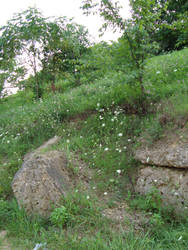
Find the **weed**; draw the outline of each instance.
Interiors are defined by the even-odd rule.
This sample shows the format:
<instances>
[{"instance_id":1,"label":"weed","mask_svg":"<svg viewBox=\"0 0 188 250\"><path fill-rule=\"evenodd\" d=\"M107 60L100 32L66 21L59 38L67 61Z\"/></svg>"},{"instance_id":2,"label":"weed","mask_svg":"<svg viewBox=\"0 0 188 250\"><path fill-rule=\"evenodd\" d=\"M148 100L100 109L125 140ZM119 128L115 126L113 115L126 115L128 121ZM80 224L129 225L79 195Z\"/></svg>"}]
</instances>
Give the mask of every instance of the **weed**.
<instances>
[{"instance_id":1,"label":"weed","mask_svg":"<svg viewBox=\"0 0 188 250\"><path fill-rule=\"evenodd\" d=\"M70 219L71 221L71 216L68 212L66 208L67 207L62 206L58 208L55 208L52 212L50 216L50 221L51 221L53 225L60 227L62 227L66 225L67 224Z\"/></svg>"},{"instance_id":2,"label":"weed","mask_svg":"<svg viewBox=\"0 0 188 250\"><path fill-rule=\"evenodd\" d=\"M135 208L145 210L147 212L151 212L160 213L162 208L161 203L162 205L162 202L161 197L159 192L156 188L152 188L154 189L152 190L145 195L144 197L142 196L137 197L136 199L130 200L130 205Z\"/></svg>"}]
</instances>

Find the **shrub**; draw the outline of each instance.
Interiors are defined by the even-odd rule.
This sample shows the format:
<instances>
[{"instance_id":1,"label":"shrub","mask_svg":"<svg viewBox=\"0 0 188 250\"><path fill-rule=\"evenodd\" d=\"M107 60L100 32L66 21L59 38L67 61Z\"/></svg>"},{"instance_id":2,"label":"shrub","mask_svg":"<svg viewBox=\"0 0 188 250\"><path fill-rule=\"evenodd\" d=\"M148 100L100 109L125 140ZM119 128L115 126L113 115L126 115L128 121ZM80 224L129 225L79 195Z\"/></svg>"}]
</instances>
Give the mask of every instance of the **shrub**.
<instances>
[{"instance_id":1,"label":"shrub","mask_svg":"<svg viewBox=\"0 0 188 250\"><path fill-rule=\"evenodd\" d=\"M65 206L62 206L58 208L55 208L52 212L50 216L50 220L52 224L56 226L61 227L65 226L69 221L70 219L71 221L71 216L67 210Z\"/></svg>"}]
</instances>

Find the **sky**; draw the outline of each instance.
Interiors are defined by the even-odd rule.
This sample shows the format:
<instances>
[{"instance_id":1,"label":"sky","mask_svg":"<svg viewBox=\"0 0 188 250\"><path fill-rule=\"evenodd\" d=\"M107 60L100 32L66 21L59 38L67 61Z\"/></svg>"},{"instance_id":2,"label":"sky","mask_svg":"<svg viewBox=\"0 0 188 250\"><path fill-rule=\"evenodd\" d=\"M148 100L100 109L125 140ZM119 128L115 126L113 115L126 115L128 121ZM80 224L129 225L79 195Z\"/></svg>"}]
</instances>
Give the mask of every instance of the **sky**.
<instances>
[{"instance_id":1,"label":"sky","mask_svg":"<svg viewBox=\"0 0 188 250\"><path fill-rule=\"evenodd\" d=\"M70 18L74 17L75 22L83 25L87 27L89 31L93 38L93 40L97 42L101 40L109 41L112 40L116 40L121 35L117 33L115 34L111 31L106 32L104 36L101 38L98 37L98 29L101 27L102 21L99 17L95 16L91 16L87 17L82 15L82 10L80 10L81 0L5 0L1 2L0 15L0 26L5 25L8 20L11 19L14 13L18 13L25 10L29 7L36 7L42 12L45 17L52 16L66 16ZM123 8L121 11L121 15L128 18L130 14L129 0L121 0L119 1Z\"/></svg>"}]
</instances>

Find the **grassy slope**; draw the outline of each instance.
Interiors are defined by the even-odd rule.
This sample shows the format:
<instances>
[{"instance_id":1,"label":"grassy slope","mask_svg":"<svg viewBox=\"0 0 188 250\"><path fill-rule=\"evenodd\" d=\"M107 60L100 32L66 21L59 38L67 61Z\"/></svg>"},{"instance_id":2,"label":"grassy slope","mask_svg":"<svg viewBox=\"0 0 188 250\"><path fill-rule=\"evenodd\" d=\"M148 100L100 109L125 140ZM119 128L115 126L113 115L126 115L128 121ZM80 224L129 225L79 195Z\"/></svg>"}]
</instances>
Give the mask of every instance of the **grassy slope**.
<instances>
[{"instance_id":1,"label":"grassy slope","mask_svg":"<svg viewBox=\"0 0 188 250\"><path fill-rule=\"evenodd\" d=\"M144 209L146 213L152 213L150 220L152 226L148 233L137 235L123 232L118 233L108 228L113 228L111 222L103 218L97 208L98 204L93 197L88 201L85 195L80 194L76 197L72 197L65 202L68 212L78 218L76 222L71 222L66 228L59 231L49 221L45 221L39 218L31 219L26 216L24 211L20 211L14 201L9 202L5 200L11 200L12 194L10 183L16 171L21 165L24 153L37 147L55 134L61 135L63 139L57 146L59 150L65 150L76 155L97 172L92 184L96 189L98 197L109 196L108 206L114 206L115 202L123 202L128 191L126 187L137 165L132 156L134 148L137 144L137 139L144 131L150 141L154 140L160 137L164 130L172 128L174 119L182 121L187 127L186 118L188 114L188 102L187 95L188 91L187 62L188 49L167 55L156 57L148 61L145 73L145 84L148 95L145 103L148 113L143 115L140 108L141 94L135 87L126 85L123 74L119 73L110 73L105 78L88 85L84 85L66 92L60 95L52 96L42 102L34 103L29 99L29 93L25 99L23 93L10 97L1 104L0 109L0 195L0 228L10 230L10 235L24 244L23 249L31 249L38 242L47 242L50 249L186 249L188 238L186 224L175 222L173 217L164 217L159 208L154 212L152 203L148 205L143 199L135 199L134 207ZM161 116L169 116L168 121L165 125L160 123ZM76 213L70 204L74 204L77 208ZM176 123L176 127L183 124ZM78 208L83 207L81 212Z\"/></svg>"}]
</instances>

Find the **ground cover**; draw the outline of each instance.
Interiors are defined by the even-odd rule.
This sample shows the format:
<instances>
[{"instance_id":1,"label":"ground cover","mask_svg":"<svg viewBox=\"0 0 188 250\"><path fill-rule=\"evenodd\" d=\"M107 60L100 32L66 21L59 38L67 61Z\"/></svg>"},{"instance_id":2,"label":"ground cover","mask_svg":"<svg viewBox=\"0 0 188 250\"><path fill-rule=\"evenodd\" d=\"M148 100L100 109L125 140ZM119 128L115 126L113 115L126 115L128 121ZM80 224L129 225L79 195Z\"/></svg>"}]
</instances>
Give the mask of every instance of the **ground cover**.
<instances>
[{"instance_id":1,"label":"ground cover","mask_svg":"<svg viewBox=\"0 0 188 250\"><path fill-rule=\"evenodd\" d=\"M49 96L35 103L28 92L26 101L23 93L2 100L0 110L0 231L6 230L9 242L14 242L16 250L16 245L22 249L33 249L37 243L46 243L48 249L186 249L188 240L187 225L187 219L178 218L161 210L155 203L153 194L143 198L134 194L134 178L137 168L137 163L134 158L134 150L139 144L140 135L149 143L160 138L165 133L181 128L187 127L188 109L188 98L187 57L188 49L163 56L156 57L148 61L145 71L145 87L147 94L143 97L136 85L128 86L122 73L109 73L103 79L97 80L90 84L77 87L60 94ZM36 148L56 134L62 137L58 144L51 149L64 150L70 158L84 163L92 175L86 190L82 192L78 186L62 204L66 212L66 223L57 224L54 219L45 219L38 217L30 217L20 210L12 195L11 182L14 175L21 166L24 154ZM80 173L79 166L74 163L69 165L76 178ZM54 216L59 215L57 210ZM146 220L141 220L141 216Z\"/></svg>"}]
</instances>

